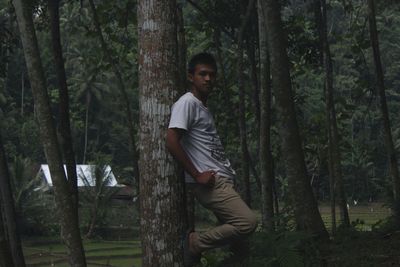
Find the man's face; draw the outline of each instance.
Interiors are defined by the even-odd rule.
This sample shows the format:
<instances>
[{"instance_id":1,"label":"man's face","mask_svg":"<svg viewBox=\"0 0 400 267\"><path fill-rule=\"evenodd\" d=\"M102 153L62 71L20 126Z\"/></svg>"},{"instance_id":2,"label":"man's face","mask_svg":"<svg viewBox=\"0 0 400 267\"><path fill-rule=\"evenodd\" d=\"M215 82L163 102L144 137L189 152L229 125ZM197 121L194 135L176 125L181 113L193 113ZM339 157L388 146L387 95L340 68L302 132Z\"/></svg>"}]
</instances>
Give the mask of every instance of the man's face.
<instances>
[{"instance_id":1,"label":"man's face","mask_svg":"<svg viewBox=\"0 0 400 267\"><path fill-rule=\"evenodd\" d=\"M195 66L195 68L194 73L188 75L189 80L192 84L192 90L193 90L200 95L207 96L210 94L213 88L216 78L216 72L212 65L204 64L199 64Z\"/></svg>"}]
</instances>

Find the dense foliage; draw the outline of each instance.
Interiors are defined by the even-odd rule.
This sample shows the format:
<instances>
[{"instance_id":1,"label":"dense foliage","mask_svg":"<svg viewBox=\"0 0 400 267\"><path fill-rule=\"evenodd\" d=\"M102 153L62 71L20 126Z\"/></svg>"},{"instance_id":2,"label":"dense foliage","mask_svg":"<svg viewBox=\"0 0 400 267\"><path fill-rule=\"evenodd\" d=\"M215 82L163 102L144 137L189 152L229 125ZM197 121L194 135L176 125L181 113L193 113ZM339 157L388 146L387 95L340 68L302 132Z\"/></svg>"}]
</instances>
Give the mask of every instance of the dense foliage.
<instances>
[{"instance_id":1,"label":"dense foliage","mask_svg":"<svg viewBox=\"0 0 400 267\"><path fill-rule=\"evenodd\" d=\"M368 10L365 1L345 1L331 0L328 4L328 34L332 56L335 98L345 190L349 203L354 200L364 202L383 201L390 202L392 186L390 177L376 83L375 71L368 29ZM106 162L111 165L120 183L134 184L132 163L127 122L115 75L110 64L105 58L87 1L62 1L60 8L61 36L70 100L70 115L75 154L78 164ZM0 0L0 113L0 127L9 163L12 167L13 191L21 224L28 234L33 225L44 225L43 203L53 202L51 198L41 197L32 192L36 174L40 165L46 162L40 140L32 94L13 8L8 1ZM296 106L308 171L315 194L320 201L329 201L328 143L324 96L324 72L321 62L322 53L313 1L293 1L282 1L283 7L282 14L289 41L289 53ZM216 55L219 68L218 86L210 99L209 106L215 116L217 127L229 157L239 175L239 188L243 187L241 164L238 117L239 93L236 74L237 54L237 38L244 10L243 1L204 1L182 1L188 56L203 51L209 51ZM119 66L134 116L134 128L138 130L138 82L136 0L119 0L115 1L95 1L101 27L112 56ZM394 1L387 3L378 3L377 18L384 75L395 149L400 150L400 119L396 116L400 111L400 46L400 5ZM256 9L245 32L245 95L247 136L252 168L251 181L254 208L260 208L260 194L257 182L259 170L259 144L258 83L253 79L259 75L252 66L259 66L258 51L257 14ZM33 15L50 96L54 119L58 123L58 86L51 49L51 40L47 10L45 1L29 1L34 8ZM278 199L285 203L288 183L280 149L281 142L275 106L273 102L271 135ZM291 237L282 233L262 238L264 243L281 241L285 245ZM271 253L274 260L280 261L283 252L277 247ZM255 250L254 262L263 255ZM293 247L293 261L300 261ZM91 216L85 215L84 224L88 224ZM297 241L307 240L307 236L296 237ZM99 217L104 219L106 212L99 211Z\"/></svg>"}]
</instances>

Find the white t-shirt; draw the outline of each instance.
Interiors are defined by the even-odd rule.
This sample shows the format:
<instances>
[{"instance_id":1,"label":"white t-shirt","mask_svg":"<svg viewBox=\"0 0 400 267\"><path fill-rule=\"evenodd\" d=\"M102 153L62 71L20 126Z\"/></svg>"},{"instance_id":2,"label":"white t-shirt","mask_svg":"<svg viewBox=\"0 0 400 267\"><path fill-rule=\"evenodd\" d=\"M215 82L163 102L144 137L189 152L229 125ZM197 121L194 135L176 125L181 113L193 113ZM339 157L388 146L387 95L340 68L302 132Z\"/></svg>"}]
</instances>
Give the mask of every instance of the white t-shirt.
<instances>
[{"instance_id":1,"label":"white t-shirt","mask_svg":"<svg viewBox=\"0 0 400 267\"><path fill-rule=\"evenodd\" d=\"M236 173L232 168L230 163L226 156L219 137L217 133L212 115L207 108L203 105L201 101L194 96L190 91L181 97L172 107L170 123L169 124L169 128L177 128L186 130L181 140L181 143L183 148L198 171L201 172L212 170L218 175L233 179ZM192 176L185 171L185 179L187 183L196 183Z\"/></svg>"}]
</instances>

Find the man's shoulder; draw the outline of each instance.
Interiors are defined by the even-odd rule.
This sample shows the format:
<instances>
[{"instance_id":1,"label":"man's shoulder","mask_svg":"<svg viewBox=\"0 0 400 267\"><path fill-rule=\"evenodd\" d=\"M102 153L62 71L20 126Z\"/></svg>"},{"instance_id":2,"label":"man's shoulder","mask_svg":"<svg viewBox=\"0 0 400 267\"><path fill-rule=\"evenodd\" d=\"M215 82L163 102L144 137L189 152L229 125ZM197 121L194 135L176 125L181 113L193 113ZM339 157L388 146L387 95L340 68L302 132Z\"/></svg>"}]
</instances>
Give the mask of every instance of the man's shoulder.
<instances>
[{"instance_id":1,"label":"man's shoulder","mask_svg":"<svg viewBox=\"0 0 400 267\"><path fill-rule=\"evenodd\" d=\"M191 104L193 105L197 103L196 99L195 98L192 93L188 92L186 93L179 98L175 103L175 105L178 104L182 104L186 103Z\"/></svg>"}]
</instances>

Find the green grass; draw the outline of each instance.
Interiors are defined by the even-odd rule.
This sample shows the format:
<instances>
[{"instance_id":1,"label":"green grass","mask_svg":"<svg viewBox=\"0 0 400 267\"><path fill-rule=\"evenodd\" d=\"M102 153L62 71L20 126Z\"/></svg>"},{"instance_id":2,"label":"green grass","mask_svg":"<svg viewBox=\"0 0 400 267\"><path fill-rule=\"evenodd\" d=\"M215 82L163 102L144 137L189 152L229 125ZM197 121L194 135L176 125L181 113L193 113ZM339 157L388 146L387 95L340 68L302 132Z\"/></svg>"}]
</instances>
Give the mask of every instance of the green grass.
<instances>
[{"instance_id":1,"label":"green grass","mask_svg":"<svg viewBox=\"0 0 400 267\"><path fill-rule=\"evenodd\" d=\"M370 203L365 205L350 206L348 212L349 212L350 222L354 222L358 230L363 231L370 231L372 228L372 226L382 220L386 219L390 214L390 210L382 203ZM329 204L324 204L319 207L321 215L326 227L330 229L332 224L331 217L330 208ZM336 221L338 225L340 218L339 209L340 208L336 207Z\"/></svg>"},{"instance_id":2,"label":"green grass","mask_svg":"<svg viewBox=\"0 0 400 267\"><path fill-rule=\"evenodd\" d=\"M85 241L84 244L85 252L88 266L113 266L124 267L141 266L141 256L140 241ZM48 243L42 240L37 243L33 240L29 240L23 244L27 266L55 266L60 267L69 266L65 246L52 240L48 240Z\"/></svg>"},{"instance_id":3,"label":"green grass","mask_svg":"<svg viewBox=\"0 0 400 267\"><path fill-rule=\"evenodd\" d=\"M128 267L136 267L141 266L141 253L140 242L136 240L126 241L114 241L92 240L90 241L84 241L84 245L88 266L105 266ZM59 239L54 239L36 238L34 239L28 239L23 242L24 252L26 260L27 266L50 266L65 267L69 266L65 246L61 243ZM370 231L373 225L389 216L391 211L381 203L373 203L366 205L350 206L349 212L350 220L358 222L356 229L363 231ZM328 204L323 203L320 207L321 215L328 230L331 228L330 208ZM214 223L198 223L197 229L204 230L215 225ZM339 254L341 258L345 258L349 257L344 251L341 255L338 251L334 254ZM339 220L339 210L337 209L336 219Z\"/></svg>"}]
</instances>

